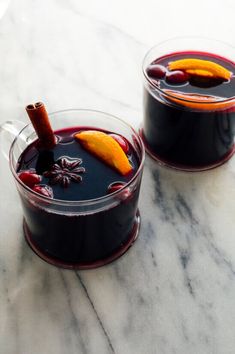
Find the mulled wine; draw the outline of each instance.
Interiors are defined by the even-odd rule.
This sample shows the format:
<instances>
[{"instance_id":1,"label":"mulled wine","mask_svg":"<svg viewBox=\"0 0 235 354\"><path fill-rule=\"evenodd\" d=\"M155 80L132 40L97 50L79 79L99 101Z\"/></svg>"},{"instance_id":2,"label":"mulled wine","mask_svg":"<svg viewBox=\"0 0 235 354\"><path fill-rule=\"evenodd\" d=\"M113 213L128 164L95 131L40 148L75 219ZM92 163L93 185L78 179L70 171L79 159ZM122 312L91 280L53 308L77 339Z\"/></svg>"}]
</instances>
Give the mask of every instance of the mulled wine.
<instances>
[{"instance_id":1,"label":"mulled wine","mask_svg":"<svg viewBox=\"0 0 235 354\"><path fill-rule=\"evenodd\" d=\"M16 170L20 181L32 191L29 198L21 197L24 211L24 228L27 239L34 250L43 258L54 264L69 267L88 268L104 264L122 254L134 242L133 235L137 234L139 219L137 208L141 173L136 177L137 172L141 163L140 148L136 140L134 145L121 135L111 131L100 130L95 127L88 127L80 126L60 129L54 132L57 143L53 148L47 149L41 147L37 139L28 146L19 157ZM38 204L37 200L43 197L43 201ZM79 204L79 214L76 208L76 203ZM99 201L99 208L95 205L95 201ZM110 162L110 158L113 159L112 153L114 153L114 160ZM73 209L69 208L71 204L75 205ZM49 208L52 202L53 209ZM109 200L108 208L106 199Z\"/></svg>"},{"instance_id":2,"label":"mulled wine","mask_svg":"<svg viewBox=\"0 0 235 354\"><path fill-rule=\"evenodd\" d=\"M145 80L144 97L144 121L142 133L147 151L158 160L172 167L193 170L207 169L220 164L228 159L234 152L235 116L235 63L221 56L206 52L198 51L179 51L156 58L146 65L144 69Z\"/></svg>"}]
</instances>

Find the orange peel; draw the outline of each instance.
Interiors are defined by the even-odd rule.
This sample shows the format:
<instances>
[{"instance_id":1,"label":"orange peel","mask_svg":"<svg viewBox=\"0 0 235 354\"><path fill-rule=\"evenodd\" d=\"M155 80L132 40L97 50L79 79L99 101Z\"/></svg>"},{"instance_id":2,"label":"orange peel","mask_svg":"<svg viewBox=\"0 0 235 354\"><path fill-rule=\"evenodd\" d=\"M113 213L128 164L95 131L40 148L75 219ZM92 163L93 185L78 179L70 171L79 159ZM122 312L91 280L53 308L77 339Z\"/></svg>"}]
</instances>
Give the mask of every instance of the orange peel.
<instances>
[{"instance_id":1,"label":"orange peel","mask_svg":"<svg viewBox=\"0 0 235 354\"><path fill-rule=\"evenodd\" d=\"M169 95L167 98L169 99L169 100L186 107L205 111L211 111L229 109L233 107L235 107L235 99L233 99L225 101L219 101L220 97L210 96L195 94L186 94L180 93L176 91L166 89L163 91Z\"/></svg>"},{"instance_id":2,"label":"orange peel","mask_svg":"<svg viewBox=\"0 0 235 354\"><path fill-rule=\"evenodd\" d=\"M231 72L223 66L211 61L207 60L198 59L192 58L187 58L185 59L181 59L173 61L168 64L169 70L182 70L187 72L190 70L194 70L194 74L196 73L199 75L203 74L203 76L205 76L205 72L204 71L211 73L212 77L214 77L221 78L225 80L229 80L231 77ZM203 72L200 71L202 70Z\"/></svg>"},{"instance_id":3,"label":"orange peel","mask_svg":"<svg viewBox=\"0 0 235 354\"><path fill-rule=\"evenodd\" d=\"M94 130L85 130L87 131L82 131L75 134L75 138L81 143L84 148L121 174L125 175L132 171L132 166L129 161L126 155L116 140L106 133Z\"/></svg>"},{"instance_id":4,"label":"orange peel","mask_svg":"<svg viewBox=\"0 0 235 354\"><path fill-rule=\"evenodd\" d=\"M187 69L189 70L184 70L189 74L195 76L210 77L208 78L213 77L214 77L213 73L209 72L208 70L196 69Z\"/></svg>"}]
</instances>

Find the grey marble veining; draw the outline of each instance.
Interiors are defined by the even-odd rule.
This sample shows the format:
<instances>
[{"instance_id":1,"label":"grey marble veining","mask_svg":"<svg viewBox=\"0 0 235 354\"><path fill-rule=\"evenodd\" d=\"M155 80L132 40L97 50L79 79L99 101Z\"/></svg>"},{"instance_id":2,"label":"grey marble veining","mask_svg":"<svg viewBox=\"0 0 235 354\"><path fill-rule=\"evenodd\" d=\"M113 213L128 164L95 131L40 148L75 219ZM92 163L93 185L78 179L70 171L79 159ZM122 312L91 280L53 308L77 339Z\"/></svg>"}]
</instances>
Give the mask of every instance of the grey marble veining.
<instances>
[{"instance_id":1,"label":"grey marble veining","mask_svg":"<svg viewBox=\"0 0 235 354\"><path fill-rule=\"evenodd\" d=\"M0 164L0 354L110 354L234 354L235 344L235 158L217 169L200 173L183 173L160 167L147 156L139 204L142 219L141 230L138 240L130 250L117 261L102 268L86 271L70 271L58 269L43 262L29 249L24 240L22 228L22 213L19 200L7 163L1 155ZM137 128L141 122L142 112L141 61L147 49L152 45L168 37L185 34L186 28L190 34L205 34L234 43L235 33L233 22L235 6L232 0L224 0L222 5L200 0L192 6L184 0L163 2L149 0L137 2L131 1L110 1L50 0L46 1L12 0L0 22L0 123L10 119L27 120L23 107L30 102L41 100L46 103L49 111L71 108L90 108L102 110L120 116Z\"/></svg>"}]
</instances>

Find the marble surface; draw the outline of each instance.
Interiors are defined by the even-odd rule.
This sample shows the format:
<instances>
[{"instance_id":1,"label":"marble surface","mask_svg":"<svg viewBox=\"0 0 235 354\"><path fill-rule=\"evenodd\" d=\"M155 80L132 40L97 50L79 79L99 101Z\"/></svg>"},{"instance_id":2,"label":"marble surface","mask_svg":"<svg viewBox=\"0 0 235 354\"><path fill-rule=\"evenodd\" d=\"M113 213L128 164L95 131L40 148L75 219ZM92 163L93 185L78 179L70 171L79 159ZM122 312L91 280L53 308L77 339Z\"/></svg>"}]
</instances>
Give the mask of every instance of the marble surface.
<instances>
[{"instance_id":1,"label":"marble surface","mask_svg":"<svg viewBox=\"0 0 235 354\"><path fill-rule=\"evenodd\" d=\"M95 270L83 271L71 271L58 269L43 262L29 249L24 240L22 230L22 213L18 196L6 161L0 156L0 354L109 354L234 354L235 347L235 157L223 166L212 171L194 174L173 171L159 166L148 157L146 161L139 206L142 217L141 231L138 240L128 253L112 264ZM161 2L153 1L75 0L17 0L0 4L1 13L0 26L0 123L13 119L27 120L23 109L26 104L40 100L45 102L49 111L71 108L91 108L105 111L121 117L137 128L142 120L142 98L141 65L143 56L149 47L166 38L186 34L201 34L227 41L235 45L234 13L235 5L234 0L192 2L184 0Z\"/></svg>"}]
</instances>

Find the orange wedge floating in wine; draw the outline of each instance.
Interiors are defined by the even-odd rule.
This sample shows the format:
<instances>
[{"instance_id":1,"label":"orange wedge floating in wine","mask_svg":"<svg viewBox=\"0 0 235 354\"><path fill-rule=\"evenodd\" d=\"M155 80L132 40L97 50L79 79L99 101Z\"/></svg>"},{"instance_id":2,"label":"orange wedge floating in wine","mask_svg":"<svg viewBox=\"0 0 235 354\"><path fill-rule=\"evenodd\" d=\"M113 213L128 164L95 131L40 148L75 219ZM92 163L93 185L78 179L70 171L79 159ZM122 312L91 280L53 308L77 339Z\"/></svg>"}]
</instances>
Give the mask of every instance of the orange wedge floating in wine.
<instances>
[{"instance_id":1,"label":"orange wedge floating in wine","mask_svg":"<svg viewBox=\"0 0 235 354\"><path fill-rule=\"evenodd\" d=\"M191 58L186 58L188 59L181 59L174 61L170 62L168 66L170 71L171 70L182 70L188 72L188 70L194 70L198 70L198 74L199 76L202 72L204 77L205 71L211 73L213 77L220 78L226 80L230 79L231 75L231 72L224 67L214 62L208 60L204 60ZM203 72L200 71L202 70ZM195 75L195 71L194 72Z\"/></svg>"},{"instance_id":2,"label":"orange wedge floating in wine","mask_svg":"<svg viewBox=\"0 0 235 354\"><path fill-rule=\"evenodd\" d=\"M168 95L168 99L180 105L191 108L201 110L207 111L211 111L227 109L231 108L234 106L235 108L235 99L233 99L225 101L220 101L221 99L220 97L204 95L196 94L188 94L182 93L175 91L166 89L164 90Z\"/></svg>"},{"instance_id":3,"label":"orange wedge floating in wine","mask_svg":"<svg viewBox=\"0 0 235 354\"><path fill-rule=\"evenodd\" d=\"M75 138L81 143L84 148L104 162L119 172L120 174L125 175L132 171L132 167L126 155L116 140L106 133L94 130L89 130L85 131L82 131L75 134Z\"/></svg>"},{"instance_id":4,"label":"orange wedge floating in wine","mask_svg":"<svg viewBox=\"0 0 235 354\"><path fill-rule=\"evenodd\" d=\"M184 70L189 74L195 76L209 77L214 77L213 73L210 72L206 70L198 69L187 69L189 70Z\"/></svg>"}]
</instances>

